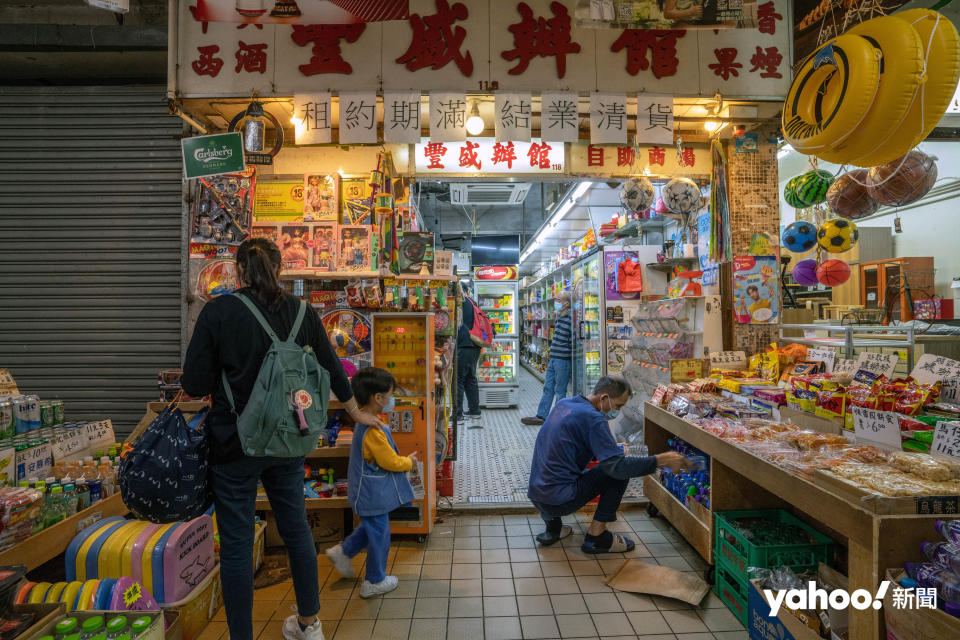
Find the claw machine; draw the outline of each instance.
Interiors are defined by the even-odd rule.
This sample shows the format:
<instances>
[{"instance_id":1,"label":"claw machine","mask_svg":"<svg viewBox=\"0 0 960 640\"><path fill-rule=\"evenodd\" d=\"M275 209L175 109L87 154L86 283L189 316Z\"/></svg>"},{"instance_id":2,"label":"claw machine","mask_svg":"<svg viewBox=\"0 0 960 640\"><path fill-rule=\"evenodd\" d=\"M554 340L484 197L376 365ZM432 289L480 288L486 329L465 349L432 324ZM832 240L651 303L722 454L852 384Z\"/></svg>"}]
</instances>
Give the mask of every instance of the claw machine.
<instances>
[{"instance_id":1,"label":"claw machine","mask_svg":"<svg viewBox=\"0 0 960 640\"><path fill-rule=\"evenodd\" d=\"M572 304L574 344L572 366L572 394L581 394L588 395L599 380L605 373L605 339L602 314L605 307L602 271L602 253L595 253L574 265L573 272Z\"/></svg>"},{"instance_id":2,"label":"claw machine","mask_svg":"<svg viewBox=\"0 0 960 640\"><path fill-rule=\"evenodd\" d=\"M519 325L518 300L519 296L516 266L478 267L473 275L477 303L490 319L497 335L491 347L482 349L477 373L481 406L488 408L504 408L518 406Z\"/></svg>"},{"instance_id":3,"label":"claw machine","mask_svg":"<svg viewBox=\"0 0 960 640\"><path fill-rule=\"evenodd\" d=\"M411 477L415 492L415 500L410 507L401 507L390 513L391 533L418 534L422 537L430 533L435 518L436 504L435 478L436 470L434 381L433 377L434 313L375 313L372 317L372 331L374 338L374 366L388 370L397 382L395 409L387 415L387 421L400 455L407 455L416 450L418 467Z\"/></svg>"}]
</instances>

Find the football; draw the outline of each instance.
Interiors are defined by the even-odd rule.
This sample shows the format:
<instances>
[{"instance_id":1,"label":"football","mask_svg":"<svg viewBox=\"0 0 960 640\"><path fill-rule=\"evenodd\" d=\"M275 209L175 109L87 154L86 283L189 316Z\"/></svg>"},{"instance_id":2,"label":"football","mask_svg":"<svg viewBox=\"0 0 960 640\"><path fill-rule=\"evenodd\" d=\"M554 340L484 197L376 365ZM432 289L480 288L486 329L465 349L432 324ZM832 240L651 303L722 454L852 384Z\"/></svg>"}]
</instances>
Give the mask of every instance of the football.
<instances>
[{"instance_id":1,"label":"football","mask_svg":"<svg viewBox=\"0 0 960 640\"><path fill-rule=\"evenodd\" d=\"M676 178L671 180L663 187L661 196L667 208L674 213L681 214L688 214L696 212L701 207L701 191L696 182L687 178Z\"/></svg>"},{"instance_id":2,"label":"football","mask_svg":"<svg viewBox=\"0 0 960 640\"><path fill-rule=\"evenodd\" d=\"M782 246L792 252L797 253L804 253L814 248L817 243L817 229L813 224L803 221L797 221L787 226L781 238Z\"/></svg>"},{"instance_id":3,"label":"football","mask_svg":"<svg viewBox=\"0 0 960 640\"><path fill-rule=\"evenodd\" d=\"M817 240L821 248L827 252L840 253L849 250L857 242L859 233L855 224L845 219L834 219L826 222L822 225L817 233Z\"/></svg>"},{"instance_id":4,"label":"football","mask_svg":"<svg viewBox=\"0 0 960 640\"><path fill-rule=\"evenodd\" d=\"M621 205L627 210L631 212L640 212L646 210L653 204L655 197L655 190L653 184L645 177L634 177L625 181L621 187L620 196Z\"/></svg>"}]
</instances>

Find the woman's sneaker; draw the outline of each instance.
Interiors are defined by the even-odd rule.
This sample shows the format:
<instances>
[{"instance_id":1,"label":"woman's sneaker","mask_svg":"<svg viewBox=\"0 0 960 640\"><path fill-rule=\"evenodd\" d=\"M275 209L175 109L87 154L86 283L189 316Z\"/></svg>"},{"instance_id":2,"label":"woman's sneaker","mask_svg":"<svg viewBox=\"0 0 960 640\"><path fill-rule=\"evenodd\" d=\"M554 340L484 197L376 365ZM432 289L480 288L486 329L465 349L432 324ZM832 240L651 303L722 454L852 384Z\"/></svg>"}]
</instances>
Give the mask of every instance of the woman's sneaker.
<instances>
[{"instance_id":1,"label":"woman's sneaker","mask_svg":"<svg viewBox=\"0 0 960 640\"><path fill-rule=\"evenodd\" d=\"M367 580L364 580L361 587L360 597L366 599L386 594L394 590L398 587L398 578L395 576L386 576L384 580L374 584Z\"/></svg>"},{"instance_id":2,"label":"woman's sneaker","mask_svg":"<svg viewBox=\"0 0 960 640\"><path fill-rule=\"evenodd\" d=\"M291 615L285 619L282 631L283 636L285 640L326 640L322 630L322 625L319 619L305 629L301 629L297 615Z\"/></svg>"},{"instance_id":3,"label":"woman's sneaker","mask_svg":"<svg viewBox=\"0 0 960 640\"><path fill-rule=\"evenodd\" d=\"M349 558L343 553L342 545L339 544L327 549L325 553L332 563L335 569L345 578L353 578L355 574L353 567Z\"/></svg>"}]
</instances>

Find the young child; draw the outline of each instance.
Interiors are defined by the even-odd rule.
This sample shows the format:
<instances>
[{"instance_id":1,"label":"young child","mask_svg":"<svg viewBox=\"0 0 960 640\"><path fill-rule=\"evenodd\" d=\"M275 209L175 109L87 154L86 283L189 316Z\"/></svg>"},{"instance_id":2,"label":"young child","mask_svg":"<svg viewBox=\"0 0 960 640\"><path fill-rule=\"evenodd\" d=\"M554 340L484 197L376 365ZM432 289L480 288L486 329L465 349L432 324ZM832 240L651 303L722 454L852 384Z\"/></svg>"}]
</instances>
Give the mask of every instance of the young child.
<instances>
[{"instance_id":1,"label":"young child","mask_svg":"<svg viewBox=\"0 0 960 640\"><path fill-rule=\"evenodd\" d=\"M385 594L397 588L398 577L385 575L390 543L389 512L412 501L414 497L413 489L404 472L412 470L416 460L415 452L406 457L400 456L390 433L380 428L357 424L354 429L348 472L348 502L362 523L342 543L325 551L335 568L346 578L353 577L354 573L350 560L363 549L367 550L365 579L361 587L361 598L369 598ZM358 371L351 382L355 398L363 410L377 415L393 411L395 402L393 394L396 384L392 375L384 369L367 367Z\"/></svg>"}]
</instances>

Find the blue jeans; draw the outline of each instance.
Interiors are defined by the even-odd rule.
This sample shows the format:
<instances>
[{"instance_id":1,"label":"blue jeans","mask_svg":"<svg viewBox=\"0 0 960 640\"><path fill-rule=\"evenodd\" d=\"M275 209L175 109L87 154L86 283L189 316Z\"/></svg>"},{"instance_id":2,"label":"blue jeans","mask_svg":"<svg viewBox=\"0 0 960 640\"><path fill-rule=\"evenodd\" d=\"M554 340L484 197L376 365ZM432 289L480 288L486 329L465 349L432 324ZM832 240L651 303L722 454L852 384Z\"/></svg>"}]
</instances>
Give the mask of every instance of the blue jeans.
<instances>
[{"instance_id":1,"label":"blue jeans","mask_svg":"<svg viewBox=\"0 0 960 640\"><path fill-rule=\"evenodd\" d=\"M621 480L610 477L598 467L594 467L577 478L575 489L575 497L570 501L559 505L555 505L533 502L534 506L539 510L544 521L549 522L554 519L574 513L594 498L599 496L599 500L593 520L600 522L614 522L618 518L616 514L628 484L629 480Z\"/></svg>"},{"instance_id":2,"label":"blue jeans","mask_svg":"<svg viewBox=\"0 0 960 640\"><path fill-rule=\"evenodd\" d=\"M549 358L547 369L546 371L543 394L537 410L537 417L546 420L551 410L555 396L558 401L566 397L571 375L571 360Z\"/></svg>"},{"instance_id":3,"label":"blue jeans","mask_svg":"<svg viewBox=\"0 0 960 640\"><path fill-rule=\"evenodd\" d=\"M316 551L311 531L307 521L303 490L304 458L244 457L231 462L212 466L211 478L220 540L221 579L224 603L231 640L253 640L252 610L254 598L253 554L255 507L258 480L262 481L275 516L278 529L288 553L299 615L309 617L319 613L319 589Z\"/></svg>"},{"instance_id":4,"label":"blue jeans","mask_svg":"<svg viewBox=\"0 0 960 640\"><path fill-rule=\"evenodd\" d=\"M386 568L390 545L390 526L388 513L376 516L360 516L361 523L342 543L343 552L347 557L352 558L365 548L367 548L365 579L374 584L384 581L386 574Z\"/></svg>"}]
</instances>

